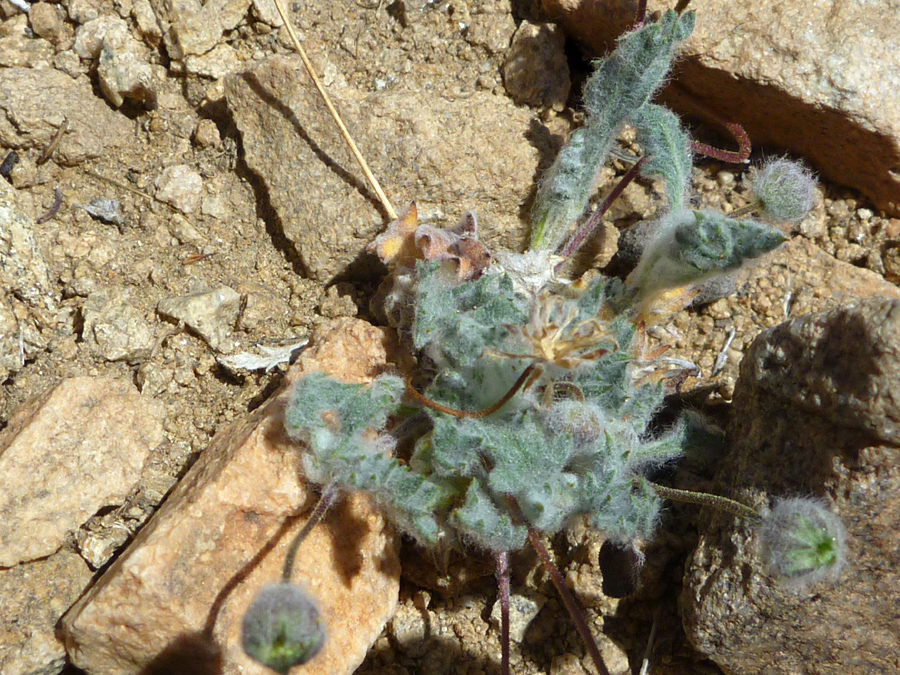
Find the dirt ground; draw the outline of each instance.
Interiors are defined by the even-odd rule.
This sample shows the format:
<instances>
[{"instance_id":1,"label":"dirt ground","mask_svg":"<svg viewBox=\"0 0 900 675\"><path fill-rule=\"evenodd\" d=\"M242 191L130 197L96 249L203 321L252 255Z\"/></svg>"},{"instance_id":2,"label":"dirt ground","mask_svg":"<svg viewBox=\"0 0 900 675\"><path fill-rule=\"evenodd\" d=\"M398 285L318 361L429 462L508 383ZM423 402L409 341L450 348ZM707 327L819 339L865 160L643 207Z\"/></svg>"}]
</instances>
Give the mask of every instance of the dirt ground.
<instances>
[{"instance_id":1,"label":"dirt ground","mask_svg":"<svg viewBox=\"0 0 900 675\"><path fill-rule=\"evenodd\" d=\"M297 343L325 318L351 314L369 318L368 299L377 284L377 264L337 275L314 275L288 237L270 201L266 183L244 161L241 135L224 98L222 79L187 71L159 45L145 41L147 62L158 74L155 108L137 100L126 100L118 113L124 120L99 156L78 161L38 161L53 135L53 124L38 132L21 131L20 160L11 177L19 207L37 220L53 206L57 187L63 197L60 211L33 230L59 299L57 315L20 317L31 329L23 348L24 364L4 368L0 400L0 429L16 408L63 378L82 375L124 377L166 406L166 444L155 452L156 485L136 494L121 519L134 532L220 427L258 407L280 383L281 370L251 372L225 368L218 360L227 354ZM537 16L527 3L502 0L431 2L335 2L312 0L293 4L294 19L327 83L341 78L357 92L422 91L457 102L480 93L506 97L501 71L509 41L519 20ZM399 620L376 644L360 673L495 673L499 631L488 621L496 590L483 560L467 565L476 580L447 598L434 588L428 557L409 549ZM828 307L833 297L805 283L811 263L792 249L774 261L771 274L754 276L731 297L682 312L657 338L674 346L671 355L699 364L703 374L685 386L697 394L693 402L725 415L741 352L759 330L806 311ZM672 509L658 541L652 545L641 592L622 603L601 597L595 572L598 540L578 531L554 543L597 632L605 630L639 665L655 615L658 621L653 673L714 673L718 670L689 648L679 627L677 603L685 554L691 547L690 509ZM868 206L859 196L838 186L822 185L823 201L796 233L832 258L891 277L896 223ZM580 673L584 652L561 605L530 554L515 559L514 588L538 588L547 601L512 656L515 673ZM156 311L161 300L224 285L241 294L241 309L233 333L217 352L206 340ZM221 38L243 69L290 50L284 31L264 22L254 8ZM738 207L747 202L743 168L701 161L695 173L695 193L702 206ZM23 52L22 65L44 57L54 69L90 78L98 101L97 60L77 57L70 36ZM196 208L187 212L161 200L159 179L166 168L184 164L203 179ZM653 212L654 186L635 185L613 211L611 220L619 229ZM140 36L131 0L93 0L86 4L100 16L123 17ZM99 221L79 206L99 198L119 200L121 217L117 223ZM559 134L578 118L570 111L530 110L533 120ZM510 217L522 229L490 234L489 242L520 242L527 223L521 204L510 204ZM0 36L21 33L22 12L0 1ZM451 225L470 204L463 192L455 204L437 204L441 224ZM398 207L422 186L392 184L391 174L380 179ZM402 621L413 625L424 610L430 618L430 634L418 641ZM573 47L568 53L576 83L586 67ZM719 372L711 373L732 329L735 333ZM65 99L44 116L56 120L67 113ZM126 336L110 339L103 326L122 325ZM307 190L305 175L293 175L298 198ZM69 0L60 7L71 17L83 3ZM150 336L141 349L119 349L144 335ZM113 529L113 523L99 518L86 529ZM433 175L430 180L453 184L454 175ZM515 186L520 193L533 194L533 184Z\"/></svg>"}]
</instances>

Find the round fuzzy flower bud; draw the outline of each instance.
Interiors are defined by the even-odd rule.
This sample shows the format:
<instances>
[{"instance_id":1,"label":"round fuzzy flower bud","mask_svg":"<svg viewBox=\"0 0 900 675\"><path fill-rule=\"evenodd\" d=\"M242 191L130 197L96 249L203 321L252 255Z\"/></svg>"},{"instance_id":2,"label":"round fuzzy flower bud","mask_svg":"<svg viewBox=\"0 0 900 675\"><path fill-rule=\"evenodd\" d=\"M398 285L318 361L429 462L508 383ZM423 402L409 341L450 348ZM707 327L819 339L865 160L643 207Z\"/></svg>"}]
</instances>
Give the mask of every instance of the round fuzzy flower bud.
<instances>
[{"instance_id":1,"label":"round fuzzy flower bud","mask_svg":"<svg viewBox=\"0 0 900 675\"><path fill-rule=\"evenodd\" d=\"M298 586L288 583L277 583L264 586L246 612L242 624L242 645L245 652L253 659L280 673L287 673L292 666L306 663L320 651L325 641L325 632L318 610L312 598Z\"/></svg>"},{"instance_id":2,"label":"round fuzzy flower bud","mask_svg":"<svg viewBox=\"0 0 900 675\"><path fill-rule=\"evenodd\" d=\"M771 222L778 223L798 223L804 219L816 204L816 181L810 172L800 164L783 158L769 161L755 171L752 176L753 182L752 193L760 205L760 215Z\"/></svg>"},{"instance_id":3,"label":"round fuzzy flower bud","mask_svg":"<svg viewBox=\"0 0 900 675\"><path fill-rule=\"evenodd\" d=\"M845 562L845 530L839 518L818 501L799 498L778 500L774 508L763 517L761 535L764 555L769 572L775 577L790 587L802 589L823 580L836 581Z\"/></svg>"}]
</instances>

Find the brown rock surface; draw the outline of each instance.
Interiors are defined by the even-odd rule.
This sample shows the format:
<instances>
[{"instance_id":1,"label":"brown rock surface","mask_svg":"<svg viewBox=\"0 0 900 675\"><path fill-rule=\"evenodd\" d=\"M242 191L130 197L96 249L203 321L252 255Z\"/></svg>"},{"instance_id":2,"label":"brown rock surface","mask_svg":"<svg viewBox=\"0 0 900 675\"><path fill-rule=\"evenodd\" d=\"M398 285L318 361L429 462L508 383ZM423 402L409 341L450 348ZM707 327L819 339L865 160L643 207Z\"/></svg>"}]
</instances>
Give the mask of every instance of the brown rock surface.
<instances>
[{"instance_id":1,"label":"brown rock surface","mask_svg":"<svg viewBox=\"0 0 900 675\"><path fill-rule=\"evenodd\" d=\"M348 86L334 86L330 91L376 176L391 176L393 205L399 209L415 198L421 214L435 213L452 226L467 208L477 212L482 240L516 249L523 237L519 210L527 198L540 153L523 139L533 115L492 94L478 91L463 99L451 100L425 92L387 92L363 95ZM241 134L247 165L260 176L287 238L292 241L311 277L325 282L360 257L365 247L385 226L372 192L358 180L355 164L296 57L268 59L253 70L227 78L227 100Z\"/></svg>"},{"instance_id":2,"label":"brown rock surface","mask_svg":"<svg viewBox=\"0 0 900 675\"><path fill-rule=\"evenodd\" d=\"M78 527L101 508L122 503L137 482L145 459L151 450L162 441L162 412L158 404L142 397L130 382L108 378L80 377L66 380L31 402L20 407L0 434L0 567L7 567L50 555L58 550Z\"/></svg>"},{"instance_id":3,"label":"brown rock surface","mask_svg":"<svg viewBox=\"0 0 900 675\"><path fill-rule=\"evenodd\" d=\"M93 95L90 81L86 78L75 79L59 71L48 69L4 68L0 70L0 144L5 148L45 148L56 134L65 116L67 128L54 155L61 164L72 166L97 157L125 142L133 130L127 119L109 109L104 102Z\"/></svg>"},{"instance_id":4,"label":"brown rock surface","mask_svg":"<svg viewBox=\"0 0 900 675\"><path fill-rule=\"evenodd\" d=\"M734 400L735 415L729 431L732 446L719 471L720 492L761 508L773 497L804 495L822 499L841 517L848 531L848 563L837 585L820 584L802 592L786 589L764 574L760 559L758 531L751 524L713 513L702 521L700 542L689 569L683 598L686 630L691 641L728 673L775 675L802 672L841 675L896 672L900 666L896 599L900 594L899 496L900 492L900 450L897 445L897 404L900 394L900 300L875 298L825 313L801 317L759 335L745 355Z\"/></svg>"},{"instance_id":5,"label":"brown rock surface","mask_svg":"<svg viewBox=\"0 0 900 675\"><path fill-rule=\"evenodd\" d=\"M0 671L5 675L56 675L63 667L66 655L62 644L55 635L55 627L60 617L79 596L91 581L92 572L79 555L69 550L64 550L46 558L6 569L0 569L0 605L4 609L0 619Z\"/></svg>"},{"instance_id":6,"label":"brown rock surface","mask_svg":"<svg viewBox=\"0 0 900 675\"><path fill-rule=\"evenodd\" d=\"M283 433L283 409L289 392L287 388L243 420L222 430L128 549L64 619L63 626L71 662L91 673L163 673L177 667L200 673L212 667L225 674L270 672L243 655L239 634L242 615L261 585L278 579L285 550L317 499L299 475L299 453ZM354 671L396 607L399 580L398 539L366 497L353 494L340 502L302 545L293 577L318 599L329 638L322 653L303 672L336 675ZM322 369L347 382L369 382L387 363L393 344L387 333L358 320L347 319L332 323L313 337L310 347L287 380Z\"/></svg>"},{"instance_id":7,"label":"brown rock surface","mask_svg":"<svg viewBox=\"0 0 900 675\"><path fill-rule=\"evenodd\" d=\"M773 1L738 4L701 0L688 6L698 14L695 33L685 46L676 73L680 87L670 87L663 98L679 110L709 118L695 101L744 126L754 144L786 149L809 160L824 177L863 190L880 208L896 213L900 212L900 110L896 95L900 58L896 37L900 28L900 16L895 7L877 3L832 2L819 0L800 4ZM595 55L603 54L633 19L634 2L597 0L543 0L544 9ZM673 3L658 0L647 3L649 12L668 10Z\"/></svg>"}]
</instances>

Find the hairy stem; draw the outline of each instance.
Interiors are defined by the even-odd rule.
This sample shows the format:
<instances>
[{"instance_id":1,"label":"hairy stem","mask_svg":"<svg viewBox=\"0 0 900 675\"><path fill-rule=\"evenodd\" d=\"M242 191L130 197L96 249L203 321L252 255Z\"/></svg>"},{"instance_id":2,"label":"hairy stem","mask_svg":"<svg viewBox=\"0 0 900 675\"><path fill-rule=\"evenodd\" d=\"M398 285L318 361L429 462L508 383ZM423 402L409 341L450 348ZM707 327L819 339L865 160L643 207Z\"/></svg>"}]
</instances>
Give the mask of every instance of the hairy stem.
<instances>
[{"instance_id":1,"label":"hairy stem","mask_svg":"<svg viewBox=\"0 0 900 675\"><path fill-rule=\"evenodd\" d=\"M640 158L626 173L584 224L577 230L561 249L560 255L567 259L573 255L599 226L603 216L628 185L637 177L641 169L647 160L646 156Z\"/></svg>"},{"instance_id":2,"label":"hairy stem","mask_svg":"<svg viewBox=\"0 0 900 675\"><path fill-rule=\"evenodd\" d=\"M610 675L595 640L591 633L583 614L575 599L566 585L560 571L553 561L538 532L529 526L528 531L529 539L549 574L554 585L562 598L563 602L573 621L592 660L600 675Z\"/></svg>"},{"instance_id":3,"label":"hairy stem","mask_svg":"<svg viewBox=\"0 0 900 675\"><path fill-rule=\"evenodd\" d=\"M757 521L761 516L758 510L734 500L724 497L707 493L684 490L663 486L649 481L645 481L647 485L653 488L659 496L669 500L711 507L730 513L737 516Z\"/></svg>"},{"instance_id":4,"label":"hairy stem","mask_svg":"<svg viewBox=\"0 0 900 675\"><path fill-rule=\"evenodd\" d=\"M366 161L349 132L314 70L313 65L306 54L296 33L281 0L275 0L276 7L288 32L292 42L324 103L337 125L352 154L360 166L366 178L375 192L390 220L397 220L398 216L380 185L377 179L371 171Z\"/></svg>"},{"instance_id":5,"label":"hairy stem","mask_svg":"<svg viewBox=\"0 0 900 675\"><path fill-rule=\"evenodd\" d=\"M282 582L290 582L292 575L297 553L301 544L307 537L314 527L320 523L337 498L339 493L336 485L332 483L324 488L316 505L305 524L293 539L286 554L282 575Z\"/></svg>"},{"instance_id":6,"label":"hairy stem","mask_svg":"<svg viewBox=\"0 0 900 675\"><path fill-rule=\"evenodd\" d=\"M501 613L501 675L510 675L510 624L509 620L510 598L510 578L508 552L504 551L496 554L495 558Z\"/></svg>"}]
</instances>

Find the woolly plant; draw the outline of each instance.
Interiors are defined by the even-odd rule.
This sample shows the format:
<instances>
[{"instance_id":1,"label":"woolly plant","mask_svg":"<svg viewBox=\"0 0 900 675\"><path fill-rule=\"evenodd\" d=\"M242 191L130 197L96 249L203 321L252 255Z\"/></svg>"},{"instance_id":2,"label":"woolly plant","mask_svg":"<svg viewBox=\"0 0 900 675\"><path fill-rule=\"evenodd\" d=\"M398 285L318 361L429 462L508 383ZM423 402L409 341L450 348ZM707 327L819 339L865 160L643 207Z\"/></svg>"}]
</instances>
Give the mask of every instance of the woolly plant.
<instances>
[{"instance_id":1,"label":"woolly plant","mask_svg":"<svg viewBox=\"0 0 900 675\"><path fill-rule=\"evenodd\" d=\"M341 490L369 491L397 526L423 546L440 544L491 551L503 570L507 554L531 542L549 563L540 535L554 535L584 516L611 541L633 551L654 532L661 506L660 491L645 478L648 471L677 459L701 433L693 419L683 419L662 430L652 423L666 392L664 372L645 340L647 324L666 319L691 299L692 288L778 247L786 238L778 227L690 207L691 140L675 114L649 101L668 75L679 44L692 33L695 14L669 11L657 22L643 24L620 38L614 52L597 62L585 87L586 125L574 132L539 186L534 210L530 249L522 254L488 252L477 236L477 223L470 213L452 231L417 225L415 204L370 246L391 270L384 296L387 313L418 358L418 371L405 380L384 374L367 386L344 384L318 373L299 380L284 420L289 435L300 444L306 475L332 499ZM644 154L637 171L665 184L665 207L637 268L625 281L597 276L592 280L570 282L556 277L559 264L597 223L596 213L586 225L579 223L617 134L626 122L634 126ZM759 198L769 203L777 191L778 211L794 220L810 207L802 189L791 191L790 183L806 172L775 169L760 172ZM791 577L827 555L789 555L782 567ZM579 625L600 673L606 670L585 628ZM413 451L403 460L392 455L400 440ZM792 526L792 541L806 536L805 521ZM557 585L571 609L574 604L560 580ZM281 639L292 633L281 628L273 633Z\"/></svg>"}]
</instances>

